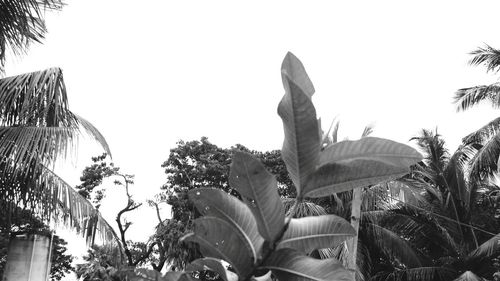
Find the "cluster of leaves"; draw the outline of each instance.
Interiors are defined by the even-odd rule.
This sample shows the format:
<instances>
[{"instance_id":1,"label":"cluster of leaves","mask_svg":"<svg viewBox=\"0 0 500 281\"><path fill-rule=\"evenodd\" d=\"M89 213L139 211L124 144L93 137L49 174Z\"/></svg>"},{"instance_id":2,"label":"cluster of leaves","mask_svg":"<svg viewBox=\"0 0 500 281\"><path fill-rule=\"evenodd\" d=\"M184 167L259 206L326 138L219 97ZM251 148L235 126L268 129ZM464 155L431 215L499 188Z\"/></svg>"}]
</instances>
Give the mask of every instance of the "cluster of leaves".
<instances>
[{"instance_id":1,"label":"cluster of leaves","mask_svg":"<svg viewBox=\"0 0 500 281\"><path fill-rule=\"evenodd\" d=\"M47 30L45 25L44 16L46 10L60 10L63 5L62 0L29 0L27 1L1 1L0 4L0 33L0 70L3 70L6 52L10 47L15 55L26 51L31 42L41 42Z\"/></svg>"},{"instance_id":2,"label":"cluster of leaves","mask_svg":"<svg viewBox=\"0 0 500 281\"><path fill-rule=\"evenodd\" d=\"M345 219L332 215L293 218L296 207L286 217L284 207L278 192L277 180L260 161L247 152L234 151L228 182L217 185L225 187L237 196L232 195L219 189L203 188L192 188L186 194L201 216L194 220L192 233L185 236L183 240L197 243L204 257L196 260L188 265L185 272L168 272L162 280L194 280L192 272L208 269L218 273L223 280L245 280L277 278L281 280L352 280L354 275L336 259L316 259L306 255L314 250L333 247L356 235L355 231ZM321 197L401 176L409 172L409 167L421 160L420 154L408 146L380 138L365 138L358 141L345 141L322 147L320 128L311 99L314 89L300 61L289 52L282 65L282 73L285 95L279 105L278 112L283 121L285 138L281 155L296 192L295 207L307 197ZM186 173L186 187L193 183ZM233 270L229 271L222 261L226 261Z\"/></svg>"},{"instance_id":3,"label":"cluster of leaves","mask_svg":"<svg viewBox=\"0 0 500 281\"><path fill-rule=\"evenodd\" d=\"M0 276L2 276L7 260L7 254L11 231L12 232L40 233L52 237L53 241L53 246L51 255L52 259L51 264L50 277L52 281L60 280L67 274L73 271L72 264L74 257L67 253L67 242L57 235L52 235L52 234L48 226L32 215L32 213L26 210L18 209L16 214L10 222L3 216L0 217Z\"/></svg>"}]
</instances>

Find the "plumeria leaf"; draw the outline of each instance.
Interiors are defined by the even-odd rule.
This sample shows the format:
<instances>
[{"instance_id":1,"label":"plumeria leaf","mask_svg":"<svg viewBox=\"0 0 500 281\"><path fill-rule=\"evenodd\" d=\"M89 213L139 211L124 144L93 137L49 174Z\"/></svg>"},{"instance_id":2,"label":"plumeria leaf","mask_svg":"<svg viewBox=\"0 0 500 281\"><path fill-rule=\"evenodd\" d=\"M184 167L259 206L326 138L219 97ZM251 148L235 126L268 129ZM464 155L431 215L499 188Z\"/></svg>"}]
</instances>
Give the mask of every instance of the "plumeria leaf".
<instances>
[{"instance_id":1,"label":"plumeria leaf","mask_svg":"<svg viewBox=\"0 0 500 281\"><path fill-rule=\"evenodd\" d=\"M274 176L266 170L263 164L251 155L243 152L235 151L233 157L229 179L230 185L237 189L248 205L253 213L257 222L259 233L268 241L273 242L277 239L279 234L284 226L284 210L282 202L277 192L277 182Z\"/></svg>"},{"instance_id":2,"label":"plumeria leaf","mask_svg":"<svg viewBox=\"0 0 500 281\"><path fill-rule=\"evenodd\" d=\"M313 250L324 248L333 248L343 242L347 239L355 235L355 231L349 222L342 218L334 215L323 215L321 216L314 216L295 219L292 219L283 237L278 245L278 248L293 248L308 254Z\"/></svg>"},{"instance_id":3,"label":"plumeria leaf","mask_svg":"<svg viewBox=\"0 0 500 281\"><path fill-rule=\"evenodd\" d=\"M254 260L252 254L252 246L245 237L242 232L224 220L216 217L202 217L194 220L194 233L188 234L181 239L187 241L198 243L202 254L206 257L210 257L224 260L232 265L238 275L243 277L247 276L251 273Z\"/></svg>"},{"instance_id":4,"label":"plumeria leaf","mask_svg":"<svg viewBox=\"0 0 500 281\"><path fill-rule=\"evenodd\" d=\"M309 175L313 173L318 162L320 146L320 140L318 124L316 117L316 112L311 99L314 89L300 61L289 52L282 63L282 76L285 93L278 107L278 113L282 119L283 123L285 139L283 144L282 153L282 157L292 180L296 188L299 197L303 195L302 189Z\"/></svg>"},{"instance_id":5,"label":"plumeria leaf","mask_svg":"<svg viewBox=\"0 0 500 281\"><path fill-rule=\"evenodd\" d=\"M217 217L224 220L240 231L244 236L248 243L252 245L252 255L255 261L256 260L259 252L264 240L259 234L256 221L249 207L235 197L230 195L219 189L205 188L200 188L196 189L193 189L188 192L189 199L196 207L201 214L205 216L210 216Z\"/></svg>"},{"instance_id":6,"label":"plumeria leaf","mask_svg":"<svg viewBox=\"0 0 500 281\"><path fill-rule=\"evenodd\" d=\"M352 281L351 279L352 273L346 269L335 259L325 259L321 260L312 258L301 254L297 251L289 248L285 248L276 251L268 258L262 268L270 269L279 280L296 281L307 281L311 280L315 281L338 280L342 281L347 280Z\"/></svg>"},{"instance_id":7,"label":"plumeria leaf","mask_svg":"<svg viewBox=\"0 0 500 281\"><path fill-rule=\"evenodd\" d=\"M320 197L352 189L358 187L376 184L380 182L390 180L401 176L409 172L409 167L419 162L423 158L420 154L410 146L385 139L370 137L366 137L359 140L353 141L344 141L332 144L326 148L320 153L319 167L307 183L304 194L309 197Z\"/></svg>"}]
</instances>

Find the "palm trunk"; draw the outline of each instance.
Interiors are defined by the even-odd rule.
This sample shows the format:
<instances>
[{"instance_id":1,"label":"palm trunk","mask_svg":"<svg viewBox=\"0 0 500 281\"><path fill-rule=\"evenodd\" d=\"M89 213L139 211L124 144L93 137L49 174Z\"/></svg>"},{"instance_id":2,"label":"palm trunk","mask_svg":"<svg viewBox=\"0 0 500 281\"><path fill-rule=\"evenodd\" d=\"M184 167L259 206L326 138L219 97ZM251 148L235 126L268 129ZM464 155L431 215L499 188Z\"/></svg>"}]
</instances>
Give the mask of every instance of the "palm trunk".
<instances>
[{"instance_id":1,"label":"palm trunk","mask_svg":"<svg viewBox=\"0 0 500 281\"><path fill-rule=\"evenodd\" d=\"M355 236L348 241L349 259L349 268L354 271L352 275L352 280L356 280L355 279L357 268L356 262L357 258L357 253L359 226L361 212L362 194L363 188L355 188L353 191L353 196L351 206L351 224L355 230Z\"/></svg>"}]
</instances>

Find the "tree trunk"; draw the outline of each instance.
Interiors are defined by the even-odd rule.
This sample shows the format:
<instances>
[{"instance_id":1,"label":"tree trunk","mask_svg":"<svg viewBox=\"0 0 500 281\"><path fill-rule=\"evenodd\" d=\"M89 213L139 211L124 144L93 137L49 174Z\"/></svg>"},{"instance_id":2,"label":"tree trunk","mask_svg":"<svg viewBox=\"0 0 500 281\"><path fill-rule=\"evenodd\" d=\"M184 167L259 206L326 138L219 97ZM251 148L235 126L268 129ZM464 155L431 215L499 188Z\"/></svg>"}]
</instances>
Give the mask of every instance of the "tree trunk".
<instances>
[{"instance_id":1,"label":"tree trunk","mask_svg":"<svg viewBox=\"0 0 500 281\"><path fill-rule=\"evenodd\" d=\"M357 251L359 231L359 225L361 213L361 209L362 197L363 188L355 188L353 191L353 196L351 206L351 224L355 230L355 236L348 241L349 259L349 268L354 271L352 275L352 280L356 280L355 279L357 268L356 262L357 256Z\"/></svg>"},{"instance_id":2,"label":"tree trunk","mask_svg":"<svg viewBox=\"0 0 500 281\"><path fill-rule=\"evenodd\" d=\"M34 234L19 234L12 237L10 240L7 258L7 262L3 276L2 281L44 281L48 280L51 265L50 261L51 245L50 237L44 235Z\"/></svg>"}]
</instances>

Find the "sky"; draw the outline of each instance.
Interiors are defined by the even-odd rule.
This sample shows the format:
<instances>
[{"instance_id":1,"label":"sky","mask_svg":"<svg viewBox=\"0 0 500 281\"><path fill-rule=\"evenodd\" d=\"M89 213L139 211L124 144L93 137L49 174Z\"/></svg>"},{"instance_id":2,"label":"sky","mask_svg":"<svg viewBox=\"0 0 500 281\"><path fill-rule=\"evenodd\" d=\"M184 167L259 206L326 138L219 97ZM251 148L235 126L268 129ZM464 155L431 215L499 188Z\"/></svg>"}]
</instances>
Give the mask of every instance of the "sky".
<instances>
[{"instance_id":1,"label":"sky","mask_svg":"<svg viewBox=\"0 0 500 281\"><path fill-rule=\"evenodd\" d=\"M284 92L281 82L280 65L287 52L291 51L302 61L316 89L313 101L325 128L335 116L340 120L340 137L358 138L367 124L375 124L373 136L382 137L406 143L423 128L438 129L452 151L459 145L461 138L497 116L500 112L487 106L480 106L467 112L457 112L453 100L454 92L460 88L496 82L499 75L486 74L485 68L468 66L469 52L485 44L500 48L500 37L498 33L498 12L500 5L497 1L256 1L192 1L68 0L62 12L46 13L48 33L42 45L33 45L26 55L9 59L6 69L7 76L58 66L63 69L70 109L93 123L107 139L113 155L113 160L124 172L135 175L134 195L137 201L142 201L159 192L166 178L161 165L178 140L194 140L206 135L216 146L227 147L239 143L256 150L280 149L283 139L282 123L275 109ZM57 171L71 184L78 184L81 171L89 163L90 157L101 153L96 146L83 144L77 159ZM143 206L130 220L136 221L130 232L130 239L143 240L151 234L156 218L152 209ZM127 203L118 189L107 183L111 191L102 206L105 217L113 223L117 208Z\"/></svg>"}]
</instances>

